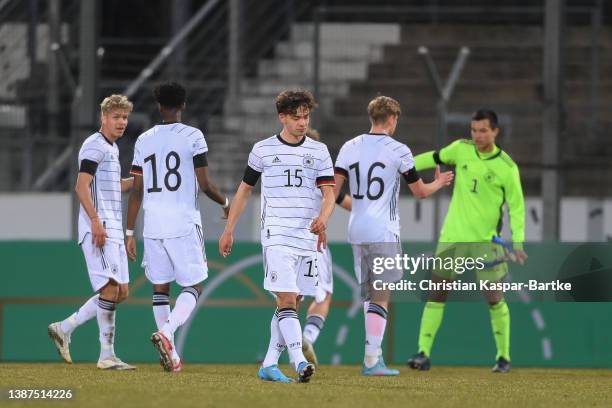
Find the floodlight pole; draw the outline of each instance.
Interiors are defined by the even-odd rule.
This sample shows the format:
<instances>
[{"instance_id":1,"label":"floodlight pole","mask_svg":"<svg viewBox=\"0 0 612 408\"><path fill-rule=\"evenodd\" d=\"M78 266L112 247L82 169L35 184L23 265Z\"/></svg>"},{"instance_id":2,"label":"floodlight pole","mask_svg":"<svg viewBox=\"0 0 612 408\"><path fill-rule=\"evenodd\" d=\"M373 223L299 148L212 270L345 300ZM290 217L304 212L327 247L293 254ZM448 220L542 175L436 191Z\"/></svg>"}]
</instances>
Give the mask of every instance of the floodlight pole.
<instances>
[{"instance_id":1,"label":"floodlight pole","mask_svg":"<svg viewBox=\"0 0 612 408\"><path fill-rule=\"evenodd\" d=\"M438 100L436 104L438 130L436 148L439 149L443 147L447 140L446 127L448 108L447 107L459 78L469 56L470 52L469 48L465 46L461 47L445 84L442 83L438 70L426 46L420 46L417 53L422 57L429 75L432 83L438 95ZM439 214L440 204L439 195L435 195L434 200L434 212L433 216L434 222L434 240L438 239L440 227Z\"/></svg>"},{"instance_id":2,"label":"floodlight pole","mask_svg":"<svg viewBox=\"0 0 612 408\"><path fill-rule=\"evenodd\" d=\"M543 223L543 240L557 240L559 236L559 216L561 181L559 175L559 143L564 130L563 83L564 13L564 0L548 0L545 2L543 79L544 85L542 151L542 161L544 166L542 173Z\"/></svg>"}]
</instances>

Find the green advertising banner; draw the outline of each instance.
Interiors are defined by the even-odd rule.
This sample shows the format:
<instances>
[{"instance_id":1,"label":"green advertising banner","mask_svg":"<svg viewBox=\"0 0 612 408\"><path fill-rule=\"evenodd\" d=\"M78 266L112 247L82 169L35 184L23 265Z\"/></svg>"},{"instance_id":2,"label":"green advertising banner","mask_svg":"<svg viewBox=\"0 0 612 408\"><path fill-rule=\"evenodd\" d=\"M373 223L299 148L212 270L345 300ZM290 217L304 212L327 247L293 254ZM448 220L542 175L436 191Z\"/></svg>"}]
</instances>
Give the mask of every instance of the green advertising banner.
<instances>
[{"instance_id":1,"label":"green advertising banner","mask_svg":"<svg viewBox=\"0 0 612 408\"><path fill-rule=\"evenodd\" d=\"M510 291L506 294L511 314L511 352L514 366L612 367L612 305L609 301L612 290L612 251L607 244L532 244L526 247L530 257L526 266L510 265L510 279L515 282L532 280L570 282L576 289L570 293L543 291ZM80 249L74 242L0 242L2 268L0 290L0 361L58 361L59 357L47 335L47 326L52 322L64 319L93 294ZM223 259L218 254L216 241L206 244L209 272L196 313L177 335L175 340L186 361L196 363L255 363L263 359L269 339L269 321L275 307L273 297L263 289L263 271L260 245L255 243L236 243L230 258ZM334 271L334 293L332 309L316 345L319 361L324 364L360 364L363 356L364 330L362 303L353 271L352 251L348 244L332 244ZM449 301L432 353L432 358L436 365L493 365L495 347L490 325L488 306L479 293ZM120 358L132 362L155 362L159 358L148 340L155 327L151 306L152 289L139 263L130 263L130 299L117 307L117 327L115 348ZM418 331L426 291L395 293L390 311L384 347L388 363L401 364L416 351ZM73 361L96 361L99 350L97 325L94 319L81 327L72 335L71 349ZM432 253L435 245L426 243L403 243L404 251L412 256ZM428 279L425 271L412 275L406 272L405 279L416 281ZM173 286L172 297L178 293L179 287Z\"/></svg>"}]
</instances>

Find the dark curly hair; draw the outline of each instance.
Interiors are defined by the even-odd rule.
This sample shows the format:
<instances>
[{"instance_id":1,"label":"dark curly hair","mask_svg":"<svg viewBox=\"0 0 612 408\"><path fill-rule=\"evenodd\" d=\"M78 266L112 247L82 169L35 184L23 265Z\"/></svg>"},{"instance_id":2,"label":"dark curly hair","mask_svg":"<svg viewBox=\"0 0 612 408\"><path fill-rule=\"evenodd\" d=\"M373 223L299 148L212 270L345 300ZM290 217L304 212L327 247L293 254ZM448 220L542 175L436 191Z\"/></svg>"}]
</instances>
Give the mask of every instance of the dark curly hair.
<instances>
[{"instance_id":1,"label":"dark curly hair","mask_svg":"<svg viewBox=\"0 0 612 408\"><path fill-rule=\"evenodd\" d=\"M304 107L311 111L318 106L317 105L313 96L309 91L302 89L296 89L292 90L287 90L280 93L276 98L276 108L278 113L289 114L295 114L300 107Z\"/></svg>"},{"instance_id":2,"label":"dark curly hair","mask_svg":"<svg viewBox=\"0 0 612 408\"><path fill-rule=\"evenodd\" d=\"M183 86L176 82L166 82L157 85L154 89L153 92L156 101L162 106L168 108L181 108L186 101L186 90Z\"/></svg>"}]
</instances>

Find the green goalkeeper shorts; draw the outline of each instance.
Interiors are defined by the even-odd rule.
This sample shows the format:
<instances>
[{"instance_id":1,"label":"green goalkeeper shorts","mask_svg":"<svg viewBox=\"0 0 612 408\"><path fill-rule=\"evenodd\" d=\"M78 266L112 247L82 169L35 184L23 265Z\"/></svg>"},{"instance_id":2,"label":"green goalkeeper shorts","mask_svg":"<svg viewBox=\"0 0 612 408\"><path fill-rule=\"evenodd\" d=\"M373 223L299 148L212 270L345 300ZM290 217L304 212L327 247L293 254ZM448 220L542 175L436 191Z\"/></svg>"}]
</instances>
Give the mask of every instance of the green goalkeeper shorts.
<instances>
[{"instance_id":1,"label":"green goalkeeper shorts","mask_svg":"<svg viewBox=\"0 0 612 408\"><path fill-rule=\"evenodd\" d=\"M493 282L502 280L507 275L508 271L507 262L500 263L496 265L487 267L487 265L504 256L504 249L499 245L490 242L480 243L455 243L439 242L436 249L436 261L431 269L436 276L447 280L454 280L460 278L465 280L470 279L475 275L477 281L487 280Z\"/></svg>"}]
</instances>

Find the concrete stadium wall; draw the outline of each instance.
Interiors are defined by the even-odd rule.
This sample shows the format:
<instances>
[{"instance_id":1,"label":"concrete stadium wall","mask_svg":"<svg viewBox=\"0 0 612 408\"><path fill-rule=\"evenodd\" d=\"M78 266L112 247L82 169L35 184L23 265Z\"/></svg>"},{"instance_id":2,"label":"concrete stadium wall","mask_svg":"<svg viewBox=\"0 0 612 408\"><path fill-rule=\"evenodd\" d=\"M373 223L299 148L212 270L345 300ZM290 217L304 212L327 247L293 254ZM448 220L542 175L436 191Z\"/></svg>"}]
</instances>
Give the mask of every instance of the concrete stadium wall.
<instances>
[{"instance_id":1,"label":"concrete stadium wall","mask_svg":"<svg viewBox=\"0 0 612 408\"><path fill-rule=\"evenodd\" d=\"M0 240L71 240L72 217L71 208L71 193L13 193L0 195ZM561 199L561 242L595 242L612 240L612 198L606 199L572 198ZM418 201L408 197L401 197L399 205L402 230L401 236L404 241L428 241L434 239L433 226L434 201L430 199ZM258 195L253 195L236 229L235 239L245 241L259 241L260 199ZM216 240L223 231L224 221L220 218L222 213L218 205L204 196L200 197L200 206L207 240ZM527 197L526 202L526 241L536 242L541 241L542 200L536 197ZM332 242L346 242L346 232L349 214L341 208L337 208L330 222L328 237ZM440 200L440 219L443 220L448 206L448 197L442 196ZM508 221L506 218L502 235L509 239ZM123 195L124 217L127 204L127 195Z\"/></svg>"}]
</instances>

